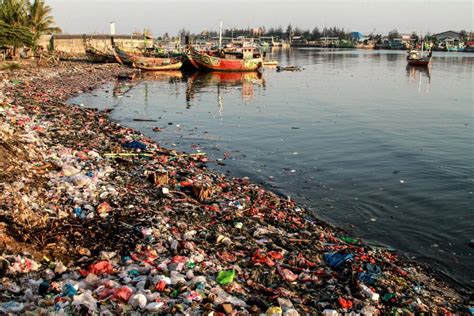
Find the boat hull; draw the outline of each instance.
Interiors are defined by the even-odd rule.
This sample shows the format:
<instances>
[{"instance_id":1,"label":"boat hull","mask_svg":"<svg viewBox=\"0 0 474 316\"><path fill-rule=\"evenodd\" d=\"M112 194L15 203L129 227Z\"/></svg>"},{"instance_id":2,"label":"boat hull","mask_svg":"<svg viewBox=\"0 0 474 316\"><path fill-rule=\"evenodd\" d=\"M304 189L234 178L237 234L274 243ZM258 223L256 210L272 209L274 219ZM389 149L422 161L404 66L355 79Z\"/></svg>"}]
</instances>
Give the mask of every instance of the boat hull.
<instances>
[{"instance_id":1,"label":"boat hull","mask_svg":"<svg viewBox=\"0 0 474 316\"><path fill-rule=\"evenodd\" d=\"M263 67L263 58L236 59L227 59L211 56L207 54L203 53L195 52L190 53L190 62L197 65L199 69L207 71L214 71L235 72L256 71Z\"/></svg>"},{"instance_id":2,"label":"boat hull","mask_svg":"<svg viewBox=\"0 0 474 316\"><path fill-rule=\"evenodd\" d=\"M279 64L279 62L275 60L267 60L269 61L264 61L263 64L265 66L278 66Z\"/></svg>"},{"instance_id":3,"label":"boat hull","mask_svg":"<svg viewBox=\"0 0 474 316\"><path fill-rule=\"evenodd\" d=\"M162 71L179 70L182 66L183 63L179 61L179 62L172 63L165 65L157 65L149 64L137 63L133 63L134 67L144 71Z\"/></svg>"},{"instance_id":4,"label":"boat hull","mask_svg":"<svg viewBox=\"0 0 474 316\"><path fill-rule=\"evenodd\" d=\"M102 52L92 47L87 47L85 50L87 58L92 62L97 63L112 63L116 62L116 60L113 54L109 54L104 52Z\"/></svg>"},{"instance_id":5,"label":"boat hull","mask_svg":"<svg viewBox=\"0 0 474 316\"><path fill-rule=\"evenodd\" d=\"M430 59L407 59L408 65L415 66L428 66L430 62Z\"/></svg>"},{"instance_id":6,"label":"boat hull","mask_svg":"<svg viewBox=\"0 0 474 316\"><path fill-rule=\"evenodd\" d=\"M117 47L114 47L116 61L117 60L119 63L131 66L140 56L141 54L136 53L132 53L126 52Z\"/></svg>"}]
</instances>

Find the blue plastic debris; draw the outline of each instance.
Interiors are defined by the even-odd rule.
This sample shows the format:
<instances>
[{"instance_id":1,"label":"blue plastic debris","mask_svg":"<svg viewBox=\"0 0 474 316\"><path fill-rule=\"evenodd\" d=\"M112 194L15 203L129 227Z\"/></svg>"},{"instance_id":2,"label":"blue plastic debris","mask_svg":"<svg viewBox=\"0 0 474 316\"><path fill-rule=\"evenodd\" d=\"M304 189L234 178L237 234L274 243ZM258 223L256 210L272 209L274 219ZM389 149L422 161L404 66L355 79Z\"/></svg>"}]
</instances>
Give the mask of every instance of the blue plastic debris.
<instances>
[{"instance_id":1,"label":"blue plastic debris","mask_svg":"<svg viewBox=\"0 0 474 316\"><path fill-rule=\"evenodd\" d=\"M336 268L337 267L343 263L352 259L353 255L352 254L334 253L326 253L328 254L324 254L324 260L327 264L328 266L332 268Z\"/></svg>"},{"instance_id":2,"label":"blue plastic debris","mask_svg":"<svg viewBox=\"0 0 474 316\"><path fill-rule=\"evenodd\" d=\"M62 296L65 296L72 297L77 294L77 291L74 286L68 283L69 284L65 284L65 287L64 285Z\"/></svg>"},{"instance_id":3,"label":"blue plastic debris","mask_svg":"<svg viewBox=\"0 0 474 316\"><path fill-rule=\"evenodd\" d=\"M135 140L130 142L122 144L122 147L130 149L136 149L147 150L147 148L145 144L141 142Z\"/></svg>"},{"instance_id":4,"label":"blue plastic debris","mask_svg":"<svg viewBox=\"0 0 474 316\"><path fill-rule=\"evenodd\" d=\"M378 279L380 276L382 272L381 268L379 266L368 263L366 266L367 272L363 272L359 273L358 278L361 281L366 284L371 285L375 283Z\"/></svg>"},{"instance_id":5,"label":"blue plastic debris","mask_svg":"<svg viewBox=\"0 0 474 316\"><path fill-rule=\"evenodd\" d=\"M81 207L75 207L74 210L74 215L79 218L85 218L85 214Z\"/></svg>"}]
</instances>

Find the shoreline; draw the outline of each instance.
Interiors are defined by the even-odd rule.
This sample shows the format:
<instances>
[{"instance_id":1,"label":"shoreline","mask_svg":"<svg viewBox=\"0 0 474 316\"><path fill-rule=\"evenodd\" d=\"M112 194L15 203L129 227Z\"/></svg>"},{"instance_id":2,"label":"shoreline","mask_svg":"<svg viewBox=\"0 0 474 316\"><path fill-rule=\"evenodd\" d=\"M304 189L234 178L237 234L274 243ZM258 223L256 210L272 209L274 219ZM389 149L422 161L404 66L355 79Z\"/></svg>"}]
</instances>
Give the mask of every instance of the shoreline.
<instances>
[{"instance_id":1,"label":"shoreline","mask_svg":"<svg viewBox=\"0 0 474 316\"><path fill-rule=\"evenodd\" d=\"M65 104L66 100L74 95L109 81L124 69L116 65L97 65L65 62L55 69L40 69L35 80L28 80L37 70L0 71L5 101L0 104L0 150L2 161L0 213L3 241L2 276L6 275L11 285L0 290L10 299L0 301L0 311L15 307L22 311L63 310L70 312L79 310L120 312L143 311L162 313L246 312L255 313L285 313L293 315L326 311L380 313L398 312L468 313L468 294L437 279L420 264L409 262L382 248L372 247L317 219L307 210L244 179L233 179L206 169L206 156L185 154L166 149L137 132L109 120L106 113ZM27 248L36 264L25 265L25 257L7 257ZM30 279L36 282L21 282Z\"/></svg>"}]
</instances>

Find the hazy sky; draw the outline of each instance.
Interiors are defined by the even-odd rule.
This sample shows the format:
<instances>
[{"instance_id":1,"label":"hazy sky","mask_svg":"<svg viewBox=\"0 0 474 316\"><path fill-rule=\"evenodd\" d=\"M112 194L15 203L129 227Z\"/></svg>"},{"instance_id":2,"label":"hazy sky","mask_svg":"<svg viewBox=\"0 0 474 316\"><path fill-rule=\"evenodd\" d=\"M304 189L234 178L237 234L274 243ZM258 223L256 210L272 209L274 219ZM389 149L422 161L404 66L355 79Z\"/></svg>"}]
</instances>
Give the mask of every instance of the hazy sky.
<instances>
[{"instance_id":1,"label":"hazy sky","mask_svg":"<svg viewBox=\"0 0 474 316\"><path fill-rule=\"evenodd\" d=\"M157 36L165 33L176 34L181 27L196 33L204 29L218 30L219 19L223 20L224 28L241 27L256 27L264 25L268 28L281 26L285 29L288 23L306 29L311 29L315 26L322 27L335 25L353 31L368 33L372 32L385 33L395 28L402 32L429 32L434 33L450 30L473 30L473 0L343 0L302 0L298 1L282 0L222 0L218 1L150 0L121 1L107 0L49 0L45 1L51 6L58 25L65 32L71 34L94 33L109 33L109 21L116 21L116 34L128 34L134 31L140 31L147 27Z\"/></svg>"}]
</instances>

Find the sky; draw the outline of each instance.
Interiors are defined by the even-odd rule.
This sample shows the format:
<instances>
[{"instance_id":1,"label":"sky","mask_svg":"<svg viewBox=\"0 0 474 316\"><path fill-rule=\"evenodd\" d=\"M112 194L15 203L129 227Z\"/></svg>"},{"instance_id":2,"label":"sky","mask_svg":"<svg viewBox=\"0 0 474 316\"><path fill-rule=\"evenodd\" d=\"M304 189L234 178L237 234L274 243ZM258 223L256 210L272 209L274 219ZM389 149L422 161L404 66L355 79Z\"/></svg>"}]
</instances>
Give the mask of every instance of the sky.
<instances>
[{"instance_id":1,"label":"sky","mask_svg":"<svg viewBox=\"0 0 474 316\"><path fill-rule=\"evenodd\" d=\"M365 33L387 33L395 28L402 33L410 33L414 31L418 33L436 33L448 30L463 30L471 31L473 27L474 12L472 0L301 0L294 1L286 0L194 0L127 0L45 0L51 6L57 24L65 33L72 34L97 33L109 33L109 22L116 21L116 34L127 34L149 28L156 37L166 33L173 35L183 28L195 33L205 30L217 30L221 19L225 28L255 28L261 26L268 28L282 26L284 30L289 23L304 29L320 28L334 26L342 27L347 30Z\"/></svg>"}]
</instances>

